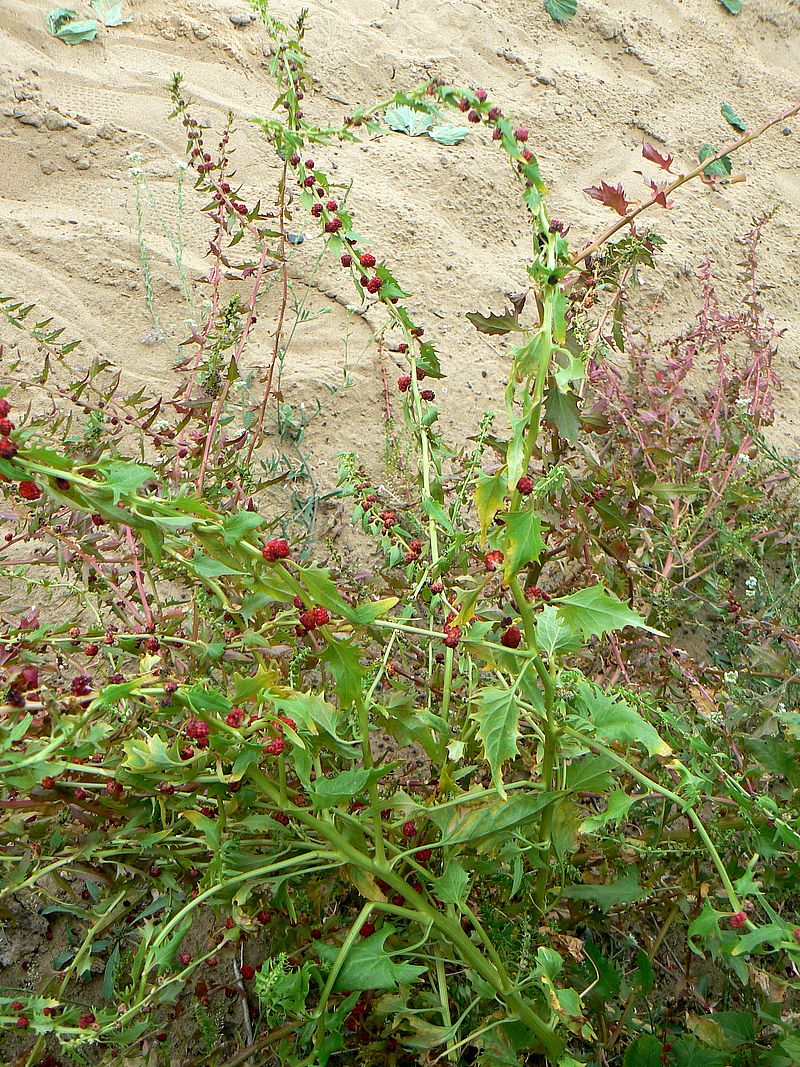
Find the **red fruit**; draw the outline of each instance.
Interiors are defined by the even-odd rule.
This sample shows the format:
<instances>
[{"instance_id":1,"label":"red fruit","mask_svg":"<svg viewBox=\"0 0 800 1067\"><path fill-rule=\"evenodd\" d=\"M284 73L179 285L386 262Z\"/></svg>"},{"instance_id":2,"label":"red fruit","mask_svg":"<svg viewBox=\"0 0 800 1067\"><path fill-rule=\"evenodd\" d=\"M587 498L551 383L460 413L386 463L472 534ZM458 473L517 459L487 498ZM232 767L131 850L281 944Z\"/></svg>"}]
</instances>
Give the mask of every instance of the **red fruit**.
<instances>
[{"instance_id":1,"label":"red fruit","mask_svg":"<svg viewBox=\"0 0 800 1067\"><path fill-rule=\"evenodd\" d=\"M485 555L485 566L487 571L495 571L499 565L503 564L504 558L504 553L500 550L492 550Z\"/></svg>"},{"instance_id":2,"label":"red fruit","mask_svg":"<svg viewBox=\"0 0 800 1067\"><path fill-rule=\"evenodd\" d=\"M300 624L306 632L314 630L317 625L315 614L313 609L309 609L301 614L299 618Z\"/></svg>"},{"instance_id":3,"label":"red fruit","mask_svg":"<svg viewBox=\"0 0 800 1067\"><path fill-rule=\"evenodd\" d=\"M317 626L326 625L330 620L330 615L327 609L321 606L313 607L313 615Z\"/></svg>"},{"instance_id":4,"label":"red fruit","mask_svg":"<svg viewBox=\"0 0 800 1067\"><path fill-rule=\"evenodd\" d=\"M800 928L796 928L793 932L793 937L795 941L799 944L800 944Z\"/></svg>"},{"instance_id":5,"label":"red fruit","mask_svg":"<svg viewBox=\"0 0 800 1067\"><path fill-rule=\"evenodd\" d=\"M16 1020L16 1024L17 1028L22 1029L27 1029L29 1026L29 1021L27 1017L21 1014Z\"/></svg>"},{"instance_id":6,"label":"red fruit","mask_svg":"<svg viewBox=\"0 0 800 1067\"><path fill-rule=\"evenodd\" d=\"M117 797L122 795L123 791L123 786L112 778L108 778L105 787L107 793L111 796Z\"/></svg>"},{"instance_id":7,"label":"red fruit","mask_svg":"<svg viewBox=\"0 0 800 1067\"><path fill-rule=\"evenodd\" d=\"M533 586L526 588L525 593L526 600L540 599L547 603L551 598L549 594L537 586Z\"/></svg>"},{"instance_id":8,"label":"red fruit","mask_svg":"<svg viewBox=\"0 0 800 1067\"><path fill-rule=\"evenodd\" d=\"M74 696L85 696L90 692L92 684L92 678L88 675L79 675L71 680L71 691Z\"/></svg>"},{"instance_id":9,"label":"red fruit","mask_svg":"<svg viewBox=\"0 0 800 1067\"><path fill-rule=\"evenodd\" d=\"M314 178L313 174L308 176L304 179L303 184L305 187L310 188L314 186L315 182L315 178Z\"/></svg>"},{"instance_id":10,"label":"red fruit","mask_svg":"<svg viewBox=\"0 0 800 1067\"><path fill-rule=\"evenodd\" d=\"M461 112L466 113L470 108L470 101L466 98L461 98L458 105Z\"/></svg>"},{"instance_id":11,"label":"red fruit","mask_svg":"<svg viewBox=\"0 0 800 1067\"><path fill-rule=\"evenodd\" d=\"M277 560L288 558L290 554L290 548L288 542L282 538L275 538L266 542L262 549L262 555L265 560L269 562L273 562Z\"/></svg>"},{"instance_id":12,"label":"red fruit","mask_svg":"<svg viewBox=\"0 0 800 1067\"><path fill-rule=\"evenodd\" d=\"M522 635L520 629L516 626L509 626L501 636L500 641L503 646L508 648L515 649L519 647Z\"/></svg>"},{"instance_id":13,"label":"red fruit","mask_svg":"<svg viewBox=\"0 0 800 1067\"><path fill-rule=\"evenodd\" d=\"M91 1011L81 1015L78 1020L78 1024L81 1029L87 1029L95 1023L96 1019L95 1015Z\"/></svg>"},{"instance_id":14,"label":"red fruit","mask_svg":"<svg viewBox=\"0 0 800 1067\"><path fill-rule=\"evenodd\" d=\"M430 588L431 592L435 594L439 594L443 591L444 587L443 583L441 579L437 579L431 583Z\"/></svg>"},{"instance_id":15,"label":"red fruit","mask_svg":"<svg viewBox=\"0 0 800 1067\"><path fill-rule=\"evenodd\" d=\"M10 1010L13 1011L18 1012L23 1010L24 1006L23 1002L16 1000L10 1003Z\"/></svg>"},{"instance_id":16,"label":"red fruit","mask_svg":"<svg viewBox=\"0 0 800 1067\"><path fill-rule=\"evenodd\" d=\"M326 203L326 207L328 211L334 212L338 210L338 202L334 199L329 199Z\"/></svg>"},{"instance_id":17,"label":"red fruit","mask_svg":"<svg viewBox=\"0 0 800 1067\"><path fill-rule=\"evenodd\" d=\"M300 164L300 157L296 152L290 156L289 161L290 164L295 167Z\"/></svg>"},{"instance_id":18,"label":"red fruit","mask_svg":"<svg viewBox=\"0 0 800 1067\"><path fill-rule=\"evenodd\" d=\"M429 401L433 401L435 398L435 392L429 389L425 389L420 391L420 396L422 400Z\"/></svg>"},{"instance_id":19,"label":"red fruit","mask_svg":"<svg viewBox=\"0 0 800 1067\"><path fill-rule=\"evenodd\" d=\"M529 136L529 132L528 128L524 127L517 127L514 131L514 136L517 141L522 142L527 142Z\"/></svg>"},{"instance_id":20,"label":"red fruit","mask_svg":"<svg viewBox=\"0 0 800 1067\"><path fill-rule=\"evenodd\" d=\"M233 707L226 717L226 725L233 727L239 727L244 723L245 713L240 707Z\"/></svg>"},{"instance_id":21,"label":"red fruit","mask_svg":"<svg viewBox=\"0 0 800 1067\"><path fill-rule=\"evenodd\" d=\"M188 951L184 950L179 953L178 959L183 966L187 966L192 960L192 955Z\"/></svg>"},{"instance_id":22,"label":"red fruit","mask_svg":"<svg viewBox=\"0 0 800 1067\"><path fill-rule=\"evenodd\" d=\"M361 927L359 932L362 937L368 937L375 933L376 928L374 923L368 921L363 923Z\"/></svg>"},{"instance_id":23,"label":"red fruit","mask_svg":"<svg viewBox=\"0 0 800 1067\"><path fill-rule=\"evenodd\" d=\"M11 409L8 400L4 397L0 399L0 417L5 418L9 413Z\"/></svg>"},{"instance_id":24,"label":"red fruit","mask_svg":"<svg viewBox=\"0 0 800 1067\"><path fill-rule=\"evenodd\" d=\"M369 293L374 294L378 293L382 285L382 281L377 275L370 278L367 283L366 288Z\"/></svg>"},{"instance_id":25,"label":"red fruit","mask_svg":"<svg viewBox=\"0 0 800 1067\"><path fill-rule=\"evenodd\" d=\"M370 253L365 253L360 256L359 261L360 265L364 268L371 268L375 266L376 262L375 256Z\"/></svg>"},{"instance_id":26,"label":"red fruit","mask_svg":"<svg viewBox=\"0 0 800 1067\"><path fill-rule=\"evenodd\" d=\"M23 500L38 500L42 493L42 491L36 483L37 482L19 482L19 494Z\"/></svg>"},{"instance_id":27,"label":"red fruit","mask_svg":"<svg viewBox=\"0 0 800 1067\"><path fill-rule=\"evenodd\" d=\"M54 777L50 776L47 776L42 779L41 784L44 789L51 790L55 787L56 781Z\"/></svg>"},{"instance_id":28,"label":"red fruit","mask_svg":"<svg viewBox=\"0 0 800 1067\"><path fill-rule=\"evenodd\" d=\"M410 375L404 374L398 377L397 382L398 389L401 393L405 393L410 387L412 380Z\"/></svg>"},{"instance_id":29,"label":"red fruit","mask_svg":"<svg viewBox=\"0 0 800 1067\"><path fill-rule=\"evenodd\" d=\"M480 113L477 110L473 109L469 111L467 118L469 122L476 123L480 123L481 119Z\"/></svg>"},{"instance_id":30,"label":"red fruit","mask_svg":"<svg viewBox=\"0 0 800 1067\"><path fill-rule=\"evenodd\" d=\"M738 911L730 916L729 921L731 928L738 929L745 925L747 921L747 913L744 911Z\"/></svg>"},{"instance_id":31,"label":"red fruit","mask_svg":"<svg viewBox=\"0 0 800 1067\"><path fill-rule=\"evenodd\" d=\"M38 688L39 681L38 678L38 668L31 666L27 666L21 671L17 681L27 690L32 690Z\"/></svg>"},{"instance_id":32,"label":"red fruit","mask_svg":"<svg viewBox=\"0 0 800 1067\"><path fill-rule=\"evenodd\" d=\"M76 801L82 801L87 799L89 795L85 789L79 787L75 790L75 794L74 794Z\"/></svg>"},{"instance_id":33,"label":"red fruit","mask_svg":"<svg viewBox=\"0 0 800 1067\"><path fill-rule=\"evenodd\" d=\"M285 749L286 745L284 738L280 737L274 739L264 746L262 750L266 755L281 755Z\"/></svg>"},{"instance_id":34,"label":"red fruit","mask_svg":"<svg viewBox=\"0 0 800 1067\"><path fill-rule=\"evenodd\" d=\"M312 205L310 210L313 217L318 218L321 216L323 208L320 203L316 203Z\"/></svg>"},{"instance_id":35,"label":"red fruit","mask_svg":"<svg viewBox=\"0 0 800 1067\"><path fill-rule=\"evenodd\" d=\"M425 848L419 850L415 855L416 860L420 863L426 863L430 858L433 851L429 848Z\"/></svg>"},{"instance_id":36,"label":"red fruit","mask_svg":"<svg viewBox=\"0 0 800 1067\"><path fill-rule=\"evenodd\" d=\"M444 628L445 632L444 643L446 647L453 648L457 647L459 641L461 636L461 627L454 627L448 626Z\"/></svg>"},{"instance_id":37,"label":"red fruit","mask_svg":"<svg viewBox=\"0 0 800 1067\"><path fill-rule=\"evenodd\" d=\"M534 483L532 479L527 475L523 475L519 479L516 485L518 492L522 495L528 495L533 491Z\"/></svg>"},{"instance_id":38,"label":"red fruit","mask_svg":"<svg viewBox=\"0 0 800 1067\"><path fill-rule=\"evenodd\" d=\"M407 838L413 838L416 834L416 823L412 820L407 820L402 826L401 831L403 836Z\"/></svg>"},{"instance_id":39,"label":"red fruit","mask_svg":"<svg viewBox=\"0 0 800 1067\"><path fill-rule=\"evenodd\" d=\"M342 226L342 219L335 217L326 222L324 229L326 233L336 233Z\"/></svg>"},{"instance_id":40,"label":"red fruit","mask_svg":"<svg viewBox=\"0 0 800 1067\"><path fill-rule=\"evenodd\" d=\"M531 150L526 148L522 153L522 157L526 162L530 162L534 158Z\"/></svg>"},{"instance_id":41,"label":"red fruit","mask_svg":"<svg viewBox=\"0 0 800 1067\"><path fill-rule=\"evenodd\" d=\"M310 170L314 170L315 163L313 159L307 159L305 162L305 167Z\"/></svg>"},{"instance_id":42,"label":"red fruit","mask_svg":"<svg viewBox=\"0 0 800 1067\"><path fill-rule=\"evenodd\" d=\"M255 975L255 968L248 964L243 964L240 969L240 973L242 978L247 981L252 980Z\"/></svg>"},{"instance_id":43,"label":"red fruit","mask_svg":"<svg viewBox=\"0 0 800 1067\"><path fill-rule=\"evenodd\" d=\"M278 811L273 814L273 818L281 824L285 826L289 824L289 817L283 812Z\"/></svg>"},{"instance_id":44,"label":"red fruit","mask_svg":"<svg viewBox=\"0 0 800 1067\"><path fill-rule=\"evenodd\" d=\"M151 653L155 653L159 651L160 645L158 638L154 636L149 636L144 643L144 646L147 651Z\"/></svg>"},{"instance_id":45,"label":"red fruit","mask_svg":"<svg viewBox=\"0 0 800 1067\"><path fill-rule=\"evenodd\" d=\"M159 787L160 793L163 795L168 796L174 794L175 788L173 784L169 782L162 782Z\"/></svg>"},{"instance_id":46,"label":"red fruit","mask_svg":"<svg viewBox=\"0 0 800 1067\"><path fill-rule=\"evenodd\" d=\"M352 256L349 254L343 254L341 257L341 263L343 267L348 268L352 265Z\"/></svg>"},{"instance_id":47,"label":"red fruit","mask_svg":"<svg viewBox=\"0 0 800 1067\"><path fill-rule=\"evenodd\" d=\"M492 140L499 141L502 137L502 133L499 127L495 127L492 134Z\"/></svg>"},{"instance_id":48,"label":"red fruit","mask_svg":"<svg viewBox=\"0 0 800 1067\"><path fill-rule=\"evenodd\" d=\"M391 897L391 901L394 905L399 906L403 905L405 902L405 897L401 894L395 894Z\"/></svg>"},{"instance_id":49,"label":"red fruit","mask_svg":"<svg viewBox=\"0 0 800 1067\"><path fill-rule=\"evenodd\" d=\"M98 645L93 643L88 645L87 645L84 651L85 655L89 658L91 658L95 656L99 650Z\"/></svg>"},{"instance_id":50,"label":"red fruit","mask_svg":"<svg viewBox=\"0 0 800 1067\"><path fill-rule=\"evenodd\" d=\"M0 418L0 435L7 436L11 433L14 428L14 424L9 419L5 418Z\"/></svg>"},{"instance_id":51,"label":"red fruit","mask_svg":"<svg viewBox=\"0 0 800 1067\"><path fill-rule=\"evenodd\" d=\"M209 725L205 721L196 719L190 719L185 723L184 731L187 736L195 740L199 740L207 738L209 734Z\"/></svg>"},{"instance_id":52,"label":"red fruit","mask_svg":"<svg viewBox=\"0 0 800 1067\"><path fill-rule=\"evenodd\" d=\"M502 114L502 110L497 106L492 106L488 111L488 118L492 121L496 121Z\"/></svg>"}]
</instances>

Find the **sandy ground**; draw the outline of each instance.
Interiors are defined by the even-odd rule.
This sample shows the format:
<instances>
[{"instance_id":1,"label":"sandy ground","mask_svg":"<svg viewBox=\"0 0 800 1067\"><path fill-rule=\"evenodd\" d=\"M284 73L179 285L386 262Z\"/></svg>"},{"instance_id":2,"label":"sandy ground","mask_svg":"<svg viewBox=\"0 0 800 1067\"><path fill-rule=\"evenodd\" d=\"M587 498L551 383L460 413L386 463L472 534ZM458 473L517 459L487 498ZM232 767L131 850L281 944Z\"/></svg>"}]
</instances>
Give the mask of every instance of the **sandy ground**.
<instances>
[{"instance_id":1,"label":"sandy ground","mask_svg":"<svg viewBox=\"0 0 800 1067\"><path fill-rule=\"evenodd\" d=\"M129 0L130 25L102 31L93 43L70 47L47 35L43 19L51 0L0 0L0 291L34 300L73 336L83 337L82 359L99 354L119 365L133 388L142 382L170 392L171 370L187 316L176 267L157 215L172 229L177 225L177 168L183 152L183 130L172 121L166 87L172 71L181 70L203 116L220 123L231 109L239 127L237 164L247 200L269 203L277 171L268 148L248 119L269 112L274 94L268 72L268 38L258 22L237 18L250 10L242 0ZM675 153L683 168L694 163L701 143L723 144L732 134L719 113L725 99L753 126L800 99L800 4L795 0L746 0L743 14L733 19L716 0L581 0L579 15L565 27L554 24L535 0L309 0L308 47L316 85L306 102L311 119L339 121L352 107L378 100L431 74L488 88L495 99L527 125L552 195L552 213L572 223L572 239L581 244L611 220L611 214L581 191L598 180L623 181L630 196L640 196L643 140ZM500 308L504 292L523 288L526 233L511 178L482 128L456 148L387 132L362 144L317 150L316 157L338 181L355 180L350 202L370 247L394 263L430 336L438 343L449 379L438 388L445 428L454 437L474 427L477 413L499 400L508 359L501 344L488 344L463 318L467 310ZM735 274L740 238L755 212L779 205L764 244L763 274L769 306L786 330L779 363L785 385L777 430L786 443L796 442L800 425L800 318L798 228L800 208L800 118L795 118L736 156L735 169L749 178L724 190L696 185L682 192L677 210L654 217L669 244L648 289L662 295L661 312L677 330L693 311L693 270L706 248L716 255L725 288ZM383 380L367 324L327 295L352 298L336 265L321 265L305 295L311 309L327 311L304 328L283 380L291 403L325 404L308 437L322 485L332 483L337 450L355 445L374 458L383 402ZM158 312L167 339L158 343L144 297L130 154L138 154L154 204L145 204L143 222ZM203 223L190 213L185 222L185 263L190 280L203 275ZM293 277L308 277L320 246L309 220L296 220L309 238L295 251ZM258 335L248 357L256 368L268 360L271 294L265 294ZM294 0L274 0L274 14L289 19L301 9ZM341 382L346 346L352 386L330 392Z\"/></svg>"}]
</instances>

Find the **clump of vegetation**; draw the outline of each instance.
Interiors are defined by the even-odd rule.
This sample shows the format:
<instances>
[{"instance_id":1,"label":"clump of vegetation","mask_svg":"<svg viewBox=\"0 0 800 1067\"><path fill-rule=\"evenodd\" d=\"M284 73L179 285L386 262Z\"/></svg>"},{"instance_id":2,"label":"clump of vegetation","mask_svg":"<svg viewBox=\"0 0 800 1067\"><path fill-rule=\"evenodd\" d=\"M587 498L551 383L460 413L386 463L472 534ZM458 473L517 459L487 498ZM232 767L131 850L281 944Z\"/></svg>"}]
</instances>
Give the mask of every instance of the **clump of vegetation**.
<instances>
[{"instance_id":1,"label":"clump of vegetation","mask_svg":"<svg viewBox=\"0 0 800 1067\"><path fill-rule=\"evenodd\" d=\"M593 244L573 251L564 224L552 218L529 136L484 91L428 82L323 130L304 121L304 17L288 28L257 4L274 40L275 112L259 123L283 163L274 204L243 202L230 163L231 125L213 143L175 77L171 91L211 230L206 314L188 339L172 398L125 393L113 366L82 367L47 321L28 330L43 356L35 374L25 348L8 350L0 410L0 465L10 521L0 558L5 579L0 755L5 921L34 906L49 923L38 973L0 995L12 1062L186 1064L505 1064L786 1067L797 1061L798 712L800 610L795 469L770 443L778 331L764 309L755 273L761 218L744 241L743 303L729 311L718 302L709 263L701 267L702 305L692 328L658 345L629 330L626 300L636 273L653 268L662 240L637 226L640 210L619 187L592 187L621 219ZM328 144L372 128L389 105L440 118L453 107L490 135L518 178L531 226L530 299L496 315L469 314L479 331L516 336L503 412L486 413L474 439L447 443L437 428L440 361L392 271L318 158ZM303 309L291 298L289 224L306 211L361 299L386 313L377 339L391 338L404 363L393 402L403 417L390 428L399 460L379 487L354 455L342 456L339 494L375 547L370 578L299 534L297 497L279 509L269 425L286 415L274 375L302 344ZM264 379L246 371L243 354L256 332L258 295L273 286L279 297ZM660 206L693 174L720 184L731 171L712 166L755 135L749 134L652 193ZM25 330L33 309L7 300L6 318ZM673 161L645 145L644 157L668 172ZM695 388L690 372L711 365L710 386Z\"/></svg>"}]
</instances>

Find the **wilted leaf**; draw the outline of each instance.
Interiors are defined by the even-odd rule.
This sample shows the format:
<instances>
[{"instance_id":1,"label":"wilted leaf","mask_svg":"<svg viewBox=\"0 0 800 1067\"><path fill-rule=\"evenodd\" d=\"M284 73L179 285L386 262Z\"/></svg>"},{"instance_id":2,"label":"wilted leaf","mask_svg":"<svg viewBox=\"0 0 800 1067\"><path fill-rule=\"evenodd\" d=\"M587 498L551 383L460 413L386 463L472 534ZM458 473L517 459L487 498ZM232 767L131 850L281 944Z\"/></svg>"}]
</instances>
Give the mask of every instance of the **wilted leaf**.
<instances>
[{"instance_id":1,"label":"wilted leaf","mask_svg":"<svg viewBox=\"0 0 800 1067\"><path fill-rule=\"evenodd\" d=\"M129 22L133 21L133 15L123 15L123 10L125 6L124 0L92 0L92 7L98 16L107 27L116 27Z\"/></svg>"},{"instance_id":2,"label":"wilted leaf","mask_svg":"<svg viewBox=\"0 0 800 1067\"><path fill-rule=\"evenodd\" d=\"M586 682L580 682L576 697L576 704L588 717L597 737L607 743L638 743L644 746L649 755L670 755L672 750L655 729L634 707L621 698L607 694L601 689Z\"/></svg>"},{"instance_id":3,"label":"wilted leaf","mask_svg":"<svg viewBox=\"0 0 800 1067\"><path fill-rule=\"evenodd\" d=\"M644 143L642 150L642 154L644 158L656 164L669 172L674 158L672 154L662 155L652 144Z\"/></svg>"},{"instance_id":4,"label":"wilted leaf","mask_svg":"<svg viewBox=\"0 0 800 1067\"><path fill-rule=\"evenodd\" d=\"M505 477L502 470L493 475L483 473L479 476L475 490L475 504L481 527L481 542L484 543L488 529L505 500Z\"/></svg>"},{"instance_id":5,"label":"wilted leaf","mask_svg":"<svg viewBox=\"0 0 800 1067\"><path fill-rule=\"evenodd\" d=\"M384 117L386 123L392 130L412 136L419 136L427 132L433 124L433 118L428 112L422 111L403 105L392 105L385 109Z\"/></svg>"},{"instance_id":6,"label":"wilted leaf","mask_svg":"<svg viewBox=\"0 0 800 1067\"><path fill-rule=\"evenodd\" d=\"M622 216L626 215L630 204L625 195L622 185L612 186L602 180L600 185L587 187L584 191L592 198L611 208Z\"/></svg>"},{"instance_id":7,"label":"wilted leaf","mask_svg":"<svg viewBox=\"0 0 800 1067\"><path fill-rule=\"evenodd\" d=\"M451 146L459 143L464 140L470 131L468 127L462 127L444 124L433 127L427 131L428 136L439 144L446 146Z\"/></svg>"},{"instance_id":8,"label":"wilted leaf","mask_svg":"<svg viewBox=\"0 0 800 1067\"><path fill-rule=\"evenodd\" d=\"M51 10L46 17L47 28L52 35L68 44L77 44L90 41L94 39L99 28L99 23L92 19L81 19L75 10L59 7Z\"/></svg>"},{"instance_id":9,"label":"wilted leaf","mask_svg":"<svg viewBox=\"0 0 800 1067\"><path fill-rule=\"evenodd\" d=\"M548 423L556 428L561 436L569 443L573 445L577 442L580 430L580 421L577 397L571 392L562 392L558 389L550 389L547 394L545 402L545 418Z\"/></svg>"}]
</instances>

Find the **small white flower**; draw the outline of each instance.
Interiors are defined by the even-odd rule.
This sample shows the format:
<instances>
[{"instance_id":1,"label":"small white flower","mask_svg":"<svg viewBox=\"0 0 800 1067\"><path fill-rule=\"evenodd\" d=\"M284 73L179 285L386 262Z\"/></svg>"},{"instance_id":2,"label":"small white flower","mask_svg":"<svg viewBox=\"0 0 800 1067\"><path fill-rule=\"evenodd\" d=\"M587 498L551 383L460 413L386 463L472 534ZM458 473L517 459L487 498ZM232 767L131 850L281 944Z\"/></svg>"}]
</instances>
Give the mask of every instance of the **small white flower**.
<instances>
[{"instance_id":1,"label":"small white flower","mask_svg":"<svg viewBox=\"0 0 800 1067\"><path fill-rule=\"evenodd\" d=\"M735 670L726 672L723 676L723 680L726 684L731 685L736 683L738 679L738 671Z\"/></svg>"}]
</instances>

